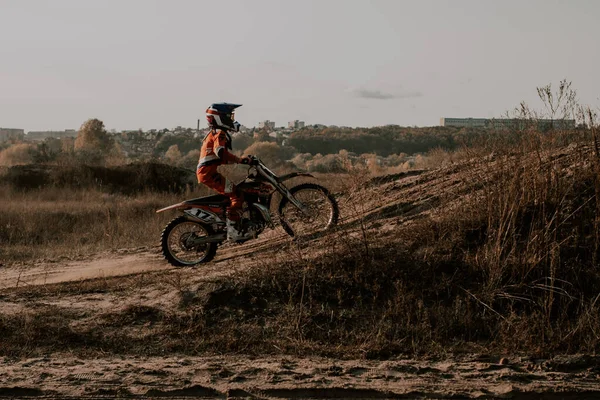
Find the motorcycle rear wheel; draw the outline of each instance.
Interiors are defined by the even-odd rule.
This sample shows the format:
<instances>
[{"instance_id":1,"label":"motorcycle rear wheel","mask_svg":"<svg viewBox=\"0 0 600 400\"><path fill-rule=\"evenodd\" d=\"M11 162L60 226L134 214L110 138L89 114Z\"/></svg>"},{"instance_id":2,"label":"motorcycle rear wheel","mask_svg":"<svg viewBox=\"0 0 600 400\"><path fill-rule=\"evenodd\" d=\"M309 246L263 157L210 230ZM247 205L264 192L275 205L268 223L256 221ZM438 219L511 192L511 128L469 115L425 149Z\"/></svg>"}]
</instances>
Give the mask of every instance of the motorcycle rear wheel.
<instances>
[{"instance_id":1,"label":"motorcycle rear wheel","mask_svg":"<svg viewBox=\"0 0 600 400\"><path fill-rule=\"evenodd\" d=\"M317 184L309 183L304 183L291 188L290 193L307 207L312 216L307 216L284 197L279 204L278 212L282 227L291 237L309 235L317 232L329 230L337 224L339 217L339 207L333 195L324 187Z\"/></svg>"},{"instance_id":2,"label":"motorcycle rear wheel","mask_svg":"<svg viewBox=\"0 0 600 400\"><path fill-rule=\"evenodd\" d=\"M189 240L193 236L197 237L212 236L214 232L211 226L200 222L190 220L184 216L179 216L167 224L161 235L161 246L162 252L165 258L171 265L179 267L189 267L208 262L214 258L217 248L217 243L210 243L198 245L189 244Z\"/></svg>"}]
</instances>

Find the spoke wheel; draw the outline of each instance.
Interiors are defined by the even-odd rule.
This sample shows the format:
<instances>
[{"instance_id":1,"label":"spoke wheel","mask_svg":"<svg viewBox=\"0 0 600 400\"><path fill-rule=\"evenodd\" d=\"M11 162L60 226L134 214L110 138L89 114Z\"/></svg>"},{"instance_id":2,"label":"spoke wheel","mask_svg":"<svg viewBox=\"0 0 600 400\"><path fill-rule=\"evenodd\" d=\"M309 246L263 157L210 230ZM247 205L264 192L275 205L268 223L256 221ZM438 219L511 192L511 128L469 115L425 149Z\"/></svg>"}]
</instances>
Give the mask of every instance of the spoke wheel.
<instances>
[{"instance_id":1,"label":"spoke wheel","mask_svg":"<svg viewBox=\"0 0 600 400\"><path fill-rule=\"evenodd\" d=\"M308 216L285 198L283 198L279 206L279 214L284 230L291 236L303 236L330 229L337 224L339 217L339 208L335 198L331 195L327 189L319 185L307 183L299 185L290 189L293 196L307 208Z\"/></svg>"},{"instance_id":2,"label":"spoke wheel","mask_svg":"<svg viewBox=\"0 0 600 400\"><path fill-rule=\"evenodd\" d=\"M199 244L193 242L200 237L207 237L213 235L214 233L211 227L205 224L188 220L185 216L181 216L171 221L164 229L161 236L161 246L164 257L171 265L178 266L193 266L200 263L208 262L214 258L217 247L217 243Z\"/></svg>"}]
</instances>

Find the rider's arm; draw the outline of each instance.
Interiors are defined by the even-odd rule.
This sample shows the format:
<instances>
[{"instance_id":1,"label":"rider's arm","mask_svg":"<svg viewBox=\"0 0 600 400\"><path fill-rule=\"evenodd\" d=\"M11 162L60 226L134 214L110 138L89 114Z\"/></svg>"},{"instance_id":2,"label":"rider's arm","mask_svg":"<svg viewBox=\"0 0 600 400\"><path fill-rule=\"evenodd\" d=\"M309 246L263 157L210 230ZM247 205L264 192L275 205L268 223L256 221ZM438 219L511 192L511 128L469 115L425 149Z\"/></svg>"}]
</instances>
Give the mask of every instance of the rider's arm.
<instances>
[{"instance_id":1,"label":"rider's arm","mask_svg":"<svg viewBox=\"0 0 600 400\"><path fill-rule=\"evenodd\" d=\"M228 151L227 146L227 138L225 132L221 132L217 135L217 139L215 142L215 154L222 160L227 164L241 163L241 158L240 158Z\"/></svg>"}]
</instances>

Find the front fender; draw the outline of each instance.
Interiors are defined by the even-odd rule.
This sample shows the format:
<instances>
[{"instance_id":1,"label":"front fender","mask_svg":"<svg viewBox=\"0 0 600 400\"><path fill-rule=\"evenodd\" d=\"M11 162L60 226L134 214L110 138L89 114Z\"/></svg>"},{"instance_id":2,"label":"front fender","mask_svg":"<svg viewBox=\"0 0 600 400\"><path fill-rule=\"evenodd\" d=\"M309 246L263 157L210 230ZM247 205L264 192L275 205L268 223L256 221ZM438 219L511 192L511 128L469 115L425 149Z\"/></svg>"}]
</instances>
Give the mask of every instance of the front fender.
<instances>
[{"instance_id":1,"label":"front fender","mask_svg":"<svg viewBox=\"0 0 600 400\"><path fill-rule=\"evenodd\" d=\"M314 178L314 176L308 173L296 172L292 173L290 173L282 176L277 179L279 182L283 182L287 180L291 179L295 177L302 176L310 177Z\"/></svg>"}]
</instances>

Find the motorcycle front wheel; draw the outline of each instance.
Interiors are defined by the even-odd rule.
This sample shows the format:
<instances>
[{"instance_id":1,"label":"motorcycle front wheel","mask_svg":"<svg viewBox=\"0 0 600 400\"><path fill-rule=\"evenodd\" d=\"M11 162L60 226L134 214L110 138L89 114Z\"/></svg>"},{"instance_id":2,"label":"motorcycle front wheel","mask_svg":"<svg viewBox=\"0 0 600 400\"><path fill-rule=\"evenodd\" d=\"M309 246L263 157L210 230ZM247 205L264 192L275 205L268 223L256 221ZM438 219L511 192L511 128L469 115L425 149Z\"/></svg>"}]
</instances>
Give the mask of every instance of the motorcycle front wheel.
<instances>
[{"instance_id":1,"label":"motorcycle front wheel","mask_svg":"<svg viewBox=\"0 0 600 400\"><path fill-rule=\"evenodd\" d=\"M188 267L211 261L214 257L216 253L217 247L216 243L195 244L193 240L202 237L207 237L213 235L214 231L209 225L187 219L184 215L172 220L164 229L161 235L161 246L164 257L171 265L181 267Z\"/></svg>"},{"instance_id":2,"label":"motorcycle front wheel","mask_svg":"<svg viewBox=\"0 0 600 400\"><path fill-rule=\"evenodd\" d=\"M290 189L290 193L308 209L308 215L305 214L295 206L285 197L281 200L278 210L281 224L285 231L291 236L303 236L322 231L329 230L337 224L339 217L339 207L334 197L325 187L316 184L306 183L294 187Z\"/></svg>"}]
</instances>

